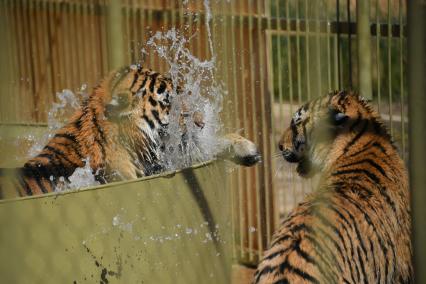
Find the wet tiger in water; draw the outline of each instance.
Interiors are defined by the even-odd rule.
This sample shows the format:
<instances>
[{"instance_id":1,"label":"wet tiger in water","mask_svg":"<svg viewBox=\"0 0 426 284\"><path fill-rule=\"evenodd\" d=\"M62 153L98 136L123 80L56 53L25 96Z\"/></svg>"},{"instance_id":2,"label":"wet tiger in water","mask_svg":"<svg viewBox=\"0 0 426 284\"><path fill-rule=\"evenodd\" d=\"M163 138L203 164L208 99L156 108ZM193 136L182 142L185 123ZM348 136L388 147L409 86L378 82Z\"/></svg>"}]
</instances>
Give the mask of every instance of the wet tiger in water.
<instances>
[{"instance_id":1,"label":"wet tiger in water","mask_svg":"<svg viewBox=\"0 0 426 284\"><path fill-rule=\"evenodd\" d=\"M412 249L410 241L410 211L407 175L406 170L379 115L364 99L353 93L342 91L319 97L304 105L294 114L289 127L283 134L279 142L279 147L285 160L291 163L297 163L297 171L300 176L309 177L317 173L321 174L318 188L301 203L285 218L276 232L254 275L254 283L411 283L413 279L413 270L411 262Z\"/></svg>"},{"instance_id":2,"label":"wet tiger in water","mask_svg":"<svg viewBox=\"0 0 426 284\"><path fill-rule=\"evenodd\" d=\"M171 79L154 71L138 66L131 66L112 72L106 76L92 92L82 103L80 108L71 118L67 124L58 130L37 156L26 162L22 168L12 171L15 176L13 180L17 195L24 196L40 194L52 192L58 184L66 181L74 172L78 168L84 167L88 162L98 182L104 183L119 180L127 180L154 174L162 171L159 154L162 141L162 137L169 122L173 95L179 92L179 87L174 88ZM256 163L260 157L256 146L250 141L236 134L230 134L222 137L222 148L217 155L243 165L250 166ZM202 116L194 115L193 123L200 127L204 124Z\"/></svg>"}]
</instances>

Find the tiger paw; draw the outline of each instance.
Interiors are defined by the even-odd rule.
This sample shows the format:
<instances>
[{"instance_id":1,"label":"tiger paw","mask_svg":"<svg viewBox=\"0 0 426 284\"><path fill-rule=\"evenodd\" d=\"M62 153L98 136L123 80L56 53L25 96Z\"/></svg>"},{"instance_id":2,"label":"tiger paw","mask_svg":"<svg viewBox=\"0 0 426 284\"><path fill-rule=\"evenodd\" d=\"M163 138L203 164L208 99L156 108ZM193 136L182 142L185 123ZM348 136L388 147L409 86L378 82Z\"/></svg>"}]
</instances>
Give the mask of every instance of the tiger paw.
<instances>
[{"instance_id":1,"label":"tiger paw","mask_svg":"<svg viewBox=\"0 0 426 284\"><path fill-rule=\"evenodd\" d=\"M230 133L220 138L220 146L221 150L218 155L218 158L222 158L233 162L237 164L249 167L254 165L261 161L261 155L256 145L251 141L235 133Z\"/></svg>"}]
</instances>

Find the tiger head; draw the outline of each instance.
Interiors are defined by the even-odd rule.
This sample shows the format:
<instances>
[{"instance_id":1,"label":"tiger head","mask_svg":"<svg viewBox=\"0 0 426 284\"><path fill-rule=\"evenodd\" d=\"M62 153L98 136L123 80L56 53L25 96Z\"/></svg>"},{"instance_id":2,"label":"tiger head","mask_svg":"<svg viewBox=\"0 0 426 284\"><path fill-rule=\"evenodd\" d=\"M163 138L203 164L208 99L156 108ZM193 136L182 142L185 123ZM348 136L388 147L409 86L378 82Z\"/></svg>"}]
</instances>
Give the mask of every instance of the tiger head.
<instances>
[{"instance_id":1,"label":"tiger head","mask_svg":"<svg viewBox=\"0 0 426 284\"><path fill-rule=\"evenodd\" d=\"M120 123L132 122L132 125L136 125L140 130L148 134L157 133L168 125L171 106L171 100L174 90L171 79L149 69L145 69L138 66L130 66L110 75L112 78L109 83L108 89L112 91L108 102L105 107L105 115L108 120Z\"/></svg>"},{"instance_id":2,"label":"tiger head","mask_svg":"<svg viewBox=\"0 0 426 284\"><path fill-rule=\"evenodd\" d=\"M360 132L365 120L373 120L377 129L383 129L377 120L379 115L367 104L366 100L351 92L341 91L343 92L333 92L324 96L321 96L301 106L294 114L291 120L290 125L284 132L279 142L278 146L285 160L291 163L297 163L297 171L300 176L309 178L332 163L330 158L338 156L339 151L343 151L348 139L344 134L349 132L352 136L355 133Z\"/></svg>"}]
</instances>

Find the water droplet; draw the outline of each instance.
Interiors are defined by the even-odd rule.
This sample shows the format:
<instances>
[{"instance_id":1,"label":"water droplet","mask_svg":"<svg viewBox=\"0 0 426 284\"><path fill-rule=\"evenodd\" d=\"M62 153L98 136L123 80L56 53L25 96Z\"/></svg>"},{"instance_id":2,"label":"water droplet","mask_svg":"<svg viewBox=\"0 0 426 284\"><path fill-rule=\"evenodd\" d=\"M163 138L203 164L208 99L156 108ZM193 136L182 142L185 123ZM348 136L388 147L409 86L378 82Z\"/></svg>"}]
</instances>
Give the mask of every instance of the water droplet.
<instances>
[{"instance_id":1,"label":"water droplet","mask_svg":"<svg viewBox=\"0 0 426 284\"><path fill-rule=\"evenodd\" d=\"M117 216L114 216L112 220L112 225L115 226L119 225L120 223L120 218L117 214Z\"/></svg>"}]
</instances>

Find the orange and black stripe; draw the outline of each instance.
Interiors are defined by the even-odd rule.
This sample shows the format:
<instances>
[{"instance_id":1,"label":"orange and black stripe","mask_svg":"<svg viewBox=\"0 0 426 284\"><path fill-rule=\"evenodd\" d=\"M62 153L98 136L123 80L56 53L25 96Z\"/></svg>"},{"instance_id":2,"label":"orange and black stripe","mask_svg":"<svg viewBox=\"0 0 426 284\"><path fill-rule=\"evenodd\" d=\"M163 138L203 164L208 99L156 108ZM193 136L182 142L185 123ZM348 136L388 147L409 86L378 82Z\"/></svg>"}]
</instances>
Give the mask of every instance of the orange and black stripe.
<instances>
[{"instance_id":1,"label":"orange and black stripe","mask_svg":"<svg viewBox=\"0 0 426 284\"><path fill-rule=\"evenodd\" d=\"M68 179L77 168L84 167L86 163L90 163L90 167L98 180L103 183L117 177L116 173L127 173L117 175L121 178L129 178L148 175L158 171L157 151L158 143L153 141L167 124L171 105L170 96L174 90L171 79L149 69L143 68L138 65L123 68L108 75L95 87L89 97L82 102L79 110L72 116L67 124L56 132L37 156L26 162L22 168L13 171L15 177L14 186L19 196L25 196L52 192L57 184ZM108 164L113 159L121 163ZM120 154L120 158L113 157Z\"/></svg>"},{"instance_id":2,"label":"orange and black stripe","mask_svg":"<svg viewBox=\"0 0 426 284\"><path fill-rule=\"evenodd\" d=\"M413 272L411 260L409 197L407 176L403 161L399 157L391 138L376 112L365 100L351 92L334 92L307 103L296 112L289 127L284 133L279 145L285 159L290 162L298 164L297 171L304 177L320 172L321 176L319 187L291 212L274 235L269 249L260 263L254 277L254 283L411 283L413 279Z\"/></svg>"}]
</instances>

